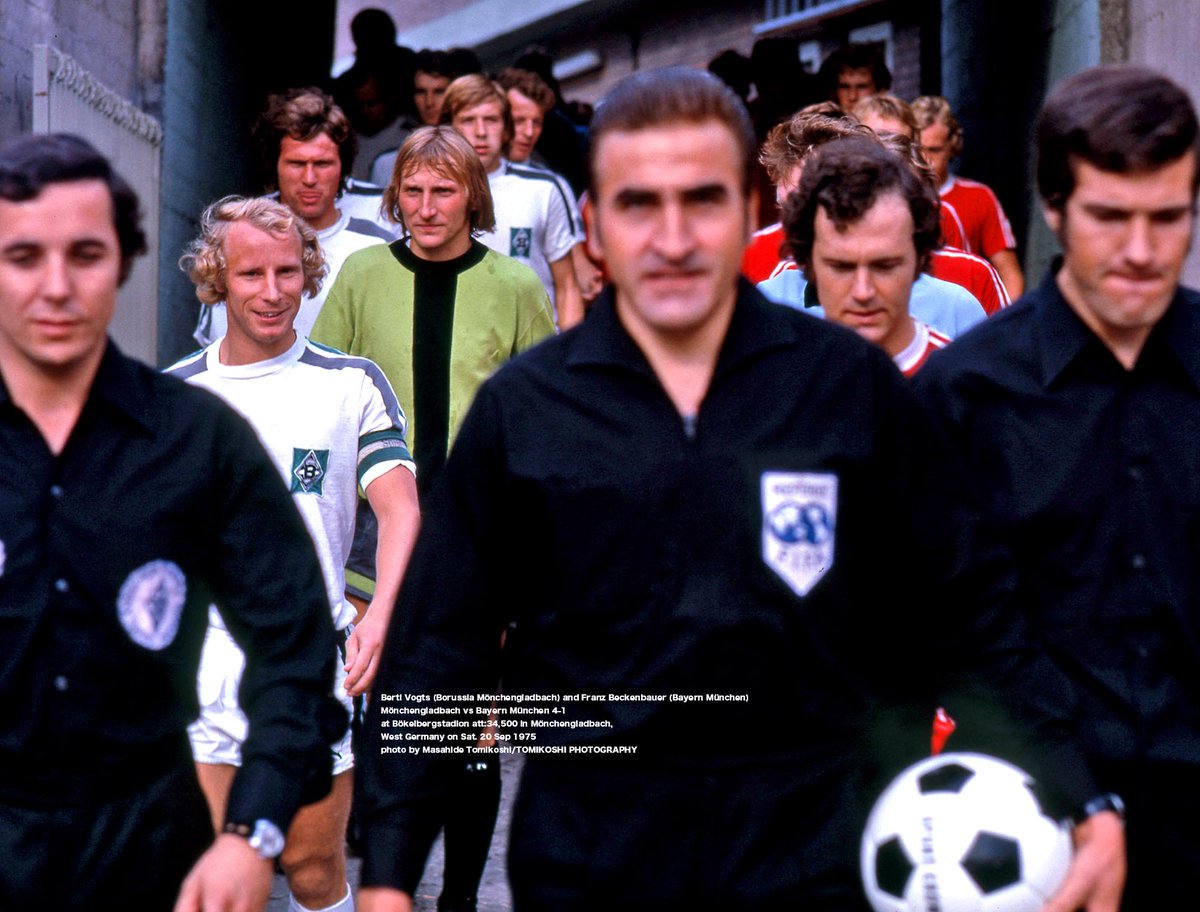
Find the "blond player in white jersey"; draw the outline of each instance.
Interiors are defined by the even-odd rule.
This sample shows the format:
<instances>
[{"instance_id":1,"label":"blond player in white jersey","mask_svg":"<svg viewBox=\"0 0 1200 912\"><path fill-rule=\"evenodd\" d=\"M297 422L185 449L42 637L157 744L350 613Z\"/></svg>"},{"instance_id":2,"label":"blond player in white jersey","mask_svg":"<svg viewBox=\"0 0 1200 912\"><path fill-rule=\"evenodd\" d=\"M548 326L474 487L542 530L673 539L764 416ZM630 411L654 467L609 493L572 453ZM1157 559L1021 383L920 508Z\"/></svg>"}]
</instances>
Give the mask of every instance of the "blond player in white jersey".
<instances>
[{"instance_id":1,"label":"blond player in white jersey","mask_svg":"<svg viewBox=\"0 0 1200 912\"><path fill-rule=\"evenodd\" d=\"M170 373L222 396L252 424L290 489L320 557L335 628L342 632L345 644L334 688L342 702L368 691L418 520L414 466L404 441L405 418L386 378L373 362L317 346L293 329L303 295L319 288L324 265L314 231L280 202L230 197L211 205L202 218L202 233L184 260L202 301L223 298L229 318L227 335L169 369ZM333 788L328 798L300 810L289 830L279 859L291 889L290 909L350 912L354 902L346 880L343 841L351 804L353 757L349 736L333 746ZM189 729L197 771L215 821L221 821L246 734L246 722L237 702L243 658L215 610L202 657L199 681L201 719ZM359 487L379 517L376 595L356 626L354 607L345 599L344 565L350 549Z\"/></svg>"}]
</instances>

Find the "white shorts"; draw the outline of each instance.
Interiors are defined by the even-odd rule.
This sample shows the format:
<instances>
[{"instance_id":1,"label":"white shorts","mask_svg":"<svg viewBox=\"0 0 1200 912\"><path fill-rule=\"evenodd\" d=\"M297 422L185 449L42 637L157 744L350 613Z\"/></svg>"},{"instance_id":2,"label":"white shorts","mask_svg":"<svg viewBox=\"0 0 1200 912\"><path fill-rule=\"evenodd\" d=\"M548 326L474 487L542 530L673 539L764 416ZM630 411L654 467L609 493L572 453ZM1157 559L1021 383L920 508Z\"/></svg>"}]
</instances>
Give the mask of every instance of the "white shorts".
<instances>
[{"instance_id":1,"label":"white shorts","mask_svg":"<svg viewBox=\"0 0 1200 912\"><path fill-rule=\"evenodd\" d=\"M236 701L245 663L244 655L226 629L210 624L203 647L198 675L199 718L189 726L188 732L195 762L241 766L241 746L247 737L248 721ZM349 731L332 747L333 775L337 775L353 767L354 761L351 745L351 736ZM352 712L352 699L346 694L344 662L339 654L337 658L334 691L348 711Z\"/></svg>"}]
</instances>

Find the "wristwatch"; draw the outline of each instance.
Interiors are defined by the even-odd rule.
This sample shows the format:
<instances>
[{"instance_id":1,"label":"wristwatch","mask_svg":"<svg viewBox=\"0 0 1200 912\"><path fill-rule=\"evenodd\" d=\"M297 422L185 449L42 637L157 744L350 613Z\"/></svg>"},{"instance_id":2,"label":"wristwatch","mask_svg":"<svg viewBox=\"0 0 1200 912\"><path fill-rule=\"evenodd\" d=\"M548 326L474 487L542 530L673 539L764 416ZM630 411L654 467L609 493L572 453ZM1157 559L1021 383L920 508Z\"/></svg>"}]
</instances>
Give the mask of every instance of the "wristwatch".
<instances>
[{"instance_id":1,"label":"wristwatch","mask_svg":"<svg viewBox=\"0 0 1200 912\"><path fill-rule=\"evenodd\" d=\"M1073 817L1073 822L1078 824L1095 814L1106 811L1111 811L1117 814L1123 824L1125 820L1125 805L1122 799L1116 793L1108 793L1093 798L1085 803Z\"/></svg>"},{"instance_id":2,"label":"wristwatch","mask_svg":"<svg viewBox=\"0 0 1200 912\"><path fill-rule=\"evenodd\" d=\"M285 836L276 825L267 819L259 819L253 825L228 821L224 826L222 832L237 835L247 839L248 843L263 859L270 860L277 859L282 852L285 844Z\"/></svg>"}]
</instances>

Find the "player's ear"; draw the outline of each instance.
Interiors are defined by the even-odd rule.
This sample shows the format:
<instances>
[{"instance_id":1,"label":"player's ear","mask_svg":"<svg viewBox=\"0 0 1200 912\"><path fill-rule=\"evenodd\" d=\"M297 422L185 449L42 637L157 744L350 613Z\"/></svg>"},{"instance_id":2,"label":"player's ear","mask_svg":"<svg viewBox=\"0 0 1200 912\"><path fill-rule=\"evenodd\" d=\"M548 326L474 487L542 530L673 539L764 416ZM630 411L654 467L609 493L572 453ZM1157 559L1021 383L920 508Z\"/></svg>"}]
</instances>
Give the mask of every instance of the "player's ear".
<instances>
[{"instance_id":1,"label":"player's ear","mask_svg":"<svg viewBox=\"0 0 1200 912\"><path fill-rule=\"evenodd\" d=\"M584 222L587 252L592 259L598 261L603 261L603 252L599 237L598 225L594 206L589 193L585 191L580 200L580 212Z\"/></svg>"},{"instance_id":2,"label":"player's ear","mask_svg":"<svg viewBox=\"0 0 1200 912\"><path fill-rule=\"evenodd\" d=\"M1043 199L1042 204L1043 216L1048 226L1055 235L1059 236L1061 231L1063 216L1061 209L1052 206Z\"/></svg>"},{"instance_id":3,"label":"player's ear","mask_svg":"<svg viewBox=\"0 0 1200 912\"><path fill-rule=\"evenodd\" d=\"M746 196L746 206L744 222L743 241L743 248L750 243L757 214L759 210L760 195L757 186L751 186Z\"/></svg>"}]
</instances>

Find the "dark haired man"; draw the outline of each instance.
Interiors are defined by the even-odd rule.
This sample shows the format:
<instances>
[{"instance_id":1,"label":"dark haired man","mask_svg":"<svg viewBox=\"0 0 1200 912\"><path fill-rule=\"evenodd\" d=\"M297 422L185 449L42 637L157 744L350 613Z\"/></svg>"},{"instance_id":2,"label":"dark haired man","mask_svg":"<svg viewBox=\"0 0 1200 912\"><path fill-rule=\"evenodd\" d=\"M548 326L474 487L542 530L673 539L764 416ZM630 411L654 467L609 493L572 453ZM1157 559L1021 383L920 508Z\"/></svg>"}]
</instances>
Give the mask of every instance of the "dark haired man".
<instances>
[{"instance_id":1,"label":"dark haired man","mask_svg":"<svg viewBox=\"0 0 1200 912\"><path fill-rule=\"evenodd\" d=\"M891 88L892 77L880 47L876 44L852 43L839 48L828 55L820 67L818 79L827 93L827 97L847 113L851 112L859 101L878 92L886 92Z\"/></svg>"},{"instance_id":2,"label":"dark haired man","mask_svg":"<svg viewBox=\"0 0 1200 912\"><path fill-rule=\"evenodd\" d=\"M352 252L392 240L392 235L377 222L354 216L338 208L356 152L356 139L348 118L326 93L311 87L290 90L270 97L266 109L255 123L253 134L263 172L272 176L269 189L277 190L280 201L317 231L328 269L324 283L315 293L305 293L294 325L297 332L307 337L343 262ZM224 335L228 327L225 301L214 304L203 304L194 337L205 347ZM376 197L376 219L381 197Z\"/></svg>"},{"instance_id":3,"label":"dark haired man","mask_svg":"<svg viewBox=\"0 0 1200 912\"><path fill-rule=\"evenodd\" d=\"M335 646L321 573L307 532L269 459L246 422L216 399L123 357L105 336L119 286L144 244L132 191L93 147L75 136L28 136L0 148L0 612L4 620L0 667L6 706L0 716L0 907L75 910L106 908L170 910L185 879L177 910L262 909L289 823L301 805L321 798L329 790L328 744L345 732L346 714L330 697ZM216 837L190 761L185 728L197 715L195 680L210 598L228 606L229 627L248 657L241 696L250 724L245 764L233 783L222 833Z\"/></svg>"},{"instance_id":4,"label":"dark haired man","mask_svg":"<svg viewBox=\"0 0 1200 912\"><path fill-rule=\"evenodd\" d=\"M447 88L456 75L449 53L441 50L423 49L416 55L413 91L414 103L423 125L430 126L437 125L440 121L442 101Z\"/></svg>"},{"instance_id":5,"label":"dark haired man","mask_svg":"<svg viewBox=\"0 0 1200 912\"><path fill-rule=\"evenodd\" d=\"M384 651L377 687L402 716L451 720L457 701L403 696L485 694L500 673L502 629L505 692L550 710L557 725L536 728L514 817L508 869L516 907L526 910L793 909L852 910L864 907L856 870L859 780L878 759L865 742L884 741L913 758L928 735L872 737L897 701L933 710L934 686L911 669L962 670L986 676L989 688L1029 687L1049 723L1060 695L999 600L981 598L1003 563L984 560L952 459L886 356L847 331L770 304L737 275L751 220L754 133L742 102L712 74L681 68L638 72L613 88L591 124L589 246L608 264L613 284L582 324L513 360L482 386L431 499ZM438 755L386 755L376 707L362 767L366 837L360 908L406 910L436 828L438 807L452 783L450 763ZM920 598L897 607L894 580L928 570ZM1092 880L1080 870L1054 912L1072 909ZM1090 785L1081 769L1075 793Z\"/></svg>"},{"instance_id":6,"label":"dark haired man","mask_svg":"<svg viewBox=\"0 0 1200 912\"><path fill-rule=\"evenodd\" d=\"M808 159L798 191L785 205L784 222L788 246L809 280L807 293L819 303L826 318L852 329L861 337L882 347L906 377L916 373L932 351L946 346L950 339L909 313L909 300L914 284L936 246L940 232L936 194L898 156L869 137L848 137L823 145Z\"/></svg>"},{"instance_id":7,"label":"dark haired man","mask_svg":"<svg viewBox=\"0 0 1200 912\"><path fill-rule=\"evenodd\" d=\"M807 159L824 145L841 137L857 135L876 143L875 133L850 115L841 114L832 102L822 102L804 109L773 130L759 157L774 181L780 207L799 186ZM946 338L954 338L985 318L986 314L981 302L966 289L921 272L912 286L908 309L920 322ZM792 258L783 252L786 234L781 222L769 231L759 232L743 257L743 274L749 266L761 266L764 246L773 246L779 258L767 278L758 283L760 290L770 299L821 316L823 312L815 296L808 291L808 277ZM772 244L766 244L773 233L775 239Z\"/></svg>"},{"instance_id":8,"label":"dark haired man","mask_svg":"<svg viewBox=\"0 0 1200 912\"><path fill-rule=\"evenodd\" d=\"M1047 99L1036 129L1038 186L1048 222L1064 248L1043 283L959 344L934 357L917 378L917 388L976 469L989 515L1017 553L1025 610L1044 650L1074 683L1083 744L1103 790L1123 797L1128 810L1129 881L1124 909L1137 910L1178 906L1182 879L1200 862L1200 840L1193 823L1200 806L1195 784L1200 776L1200 579L1196 570L1200 543L1200 295L1178 284L1195 226L1198 120L1186 92L1157 73L1135 68L1105 67L1080 72L1061 83Z\"/></svg>"}]
</instances>

